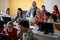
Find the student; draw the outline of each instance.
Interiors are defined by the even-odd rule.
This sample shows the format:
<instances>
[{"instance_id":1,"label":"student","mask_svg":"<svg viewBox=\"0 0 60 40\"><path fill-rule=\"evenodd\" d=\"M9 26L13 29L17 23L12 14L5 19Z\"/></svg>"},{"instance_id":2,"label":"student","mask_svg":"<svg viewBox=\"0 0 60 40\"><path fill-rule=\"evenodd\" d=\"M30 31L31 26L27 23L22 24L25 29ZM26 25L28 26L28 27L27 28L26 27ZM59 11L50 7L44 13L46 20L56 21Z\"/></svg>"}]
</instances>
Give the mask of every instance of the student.
<instances>
[{"instance_id":1,"label":"student","mask_svg":"<svg viewBox=\"0 0 60 40\"><path fill-rule=\"evenodd\" d=\"M10 8L8 8L5 10L4 17L11 17L10 10Z\"/></svg>"},{"instance_id":2,"label":"student","mask_svg":"<svg viewBox=\"0 0 60 40\"><path fill-rule=\"evenodd\" d=\"M42 5L42 7L41 14L44 15L47 11L45 5Z\"/></svg>"},{"instance_id":3,"label":"student","mask_svg":"<svg viewBox=\"0 0 60 40\"><path fill-rule=\"evenodd\" d=\"M44 22L43 17L40 13L41 12L36 12L36 15L33 21L33 25L37 25L39 22L43 22L43 20Z\"/></svg>"},{"instance_id":4,"label":"student","mask_svg":"<svg viewBox=\"0 0 60 40\"><path fill-rule=\"evenodd\" d=\"M52 15L53 13L53 19L55 23L57 20L57 15L59 15L59 10L57 5L54 5Z\"/></svg>"},{"instance_id":5,"label":"student","mask_svg":"<svg viewBox=\"0 0 60 40\"><path fill-rule=\"evenodd\" d=\"M29 29L29 23L26 21L21 21L19 24L19 26L21 30L17 37L17 40L34 40L34 36L33 32Z\"/></svg>"},{"instance_id":6,"label":"student","mask_svg":"<svg viewBox=\"0 0 60 40\"><path fill-rule=\"evenodd\" d=\"M8 36L2 33L3 29L3 23L4 22L0 21L0 40L8 40Z\"/></svg>"},{"instance_id":7,"label":"student","mask_svg":"<svg viewBox=\"0 0 60 40\"><path fill-rule=\"evenodd\" d=\"M56 14L55 15L59 14L59 10L57 5L54 5L53 9L52 14Z\"/></svg>"},{"instance_id":8,"label":"student","mask_svg":"<svg viewBox=\"0 0 60 40\"><path fill-rule=\"evenodd\" d=\"M17 29L13 27L13 24L10 20L7 24L7 27L3 29L5 30L2 31L2 33L8 35L8 40L15 40L15 39L17 35Z\"/></svg>"},{"instance_id":9,"label":"student","mask_svg":"<svg viewBox=\"0 0 60 40\"><path fill-rule=\"evenodd\" d=\"M35 16L37 11L41 11L40 10L37 6L36 2L34 1L33 0L32 7L27 11L26 15L30 17L29 20L32 21L32 20Z\"/></svg>"},{"instance_id":10,"label":"student","mask_svg":"<svg viewBox=\"0 0 60 40\"><path fill-rule=\"evenodd\" d=\"M50 14L48 11L47 13L45 13L43 17L44 21L44 22L48 22L48 21Z\"/></svg>"},{"instance_id":11,"label":"student","mask_svg":"<svg viewBox=\"0 0 60 40\"><path fill-rule=\"evenodd\" d=\"M23 12L21 8L18 8L17 11L17 15L13 21L13 22L18 21L19 22L21 20L25 20L26 18L24 14L23 16Z\"/></svg>"}]
</instances>

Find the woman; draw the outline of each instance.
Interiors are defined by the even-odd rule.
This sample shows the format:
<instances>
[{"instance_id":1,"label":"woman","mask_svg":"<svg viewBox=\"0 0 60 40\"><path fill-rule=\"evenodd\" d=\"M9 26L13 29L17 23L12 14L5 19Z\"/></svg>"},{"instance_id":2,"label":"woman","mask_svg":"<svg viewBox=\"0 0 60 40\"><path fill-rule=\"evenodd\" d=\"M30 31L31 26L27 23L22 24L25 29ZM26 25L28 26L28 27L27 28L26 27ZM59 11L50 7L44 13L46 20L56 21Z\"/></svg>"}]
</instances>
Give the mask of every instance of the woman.
<instances>
[{"instance_id":1,"label":"woman","mask_svg":"<svg viewBox=\"0 0 60 40\"><path fill-rule=\"evenodd\" d=\"M19 22L21 20L25 20L26 18L24 14L23 16L23 12L21 8L18 8L17 11L17 15L13 21L14 22L15 21Z\"/></svg>"},{"instance_id":2,"label":"woman","mask_svg":"<svg viewBox=\"0 0 60 40\"><path fill-rule=\"evenodd\" d=\"M33 25L37 25L39 22L43 22L43 16L39 13L41 12L37 12L33 22Z\"/></svg>"},{"instance_id":3,"label":"woman","mask_svg":"<svg viewBox=\"0 0 60 40\"><path fill-rule=\"evenodd\" d=\"M59 10L57 5L54 5L52 14L56 14L54 15L59 14Z\"/></svg>"},{"instance_id":4,"label":"woman","mask_svg":"<svg viewBox=\"0 0 60 40\"><path fill-rule=\"evenodd\" d=\"M4 17L11 17L10 10L10 8L7 8L5 12Z\"/></svg>"},{"instance_id":5,"label":"woman","mask_svg":"<svg viewBox=\"0 0 60 40\"><path fill-rule=\"evenodd\" d=\"M57 20L57 15L59 15L59 10L57 5L54 5L52 14L54 15L52 16L55 23Z\"/></svg>"},{"instance_id":6,"label":"woman","mask_svg":"<svg viewBox=\"0 0 60 40\"><path fill-rule=\"evenodd\" d=\"M43 6L42 4L42 8L41 13L43 16L47 11L44 4Z\"/></svg>"}]
</instances>

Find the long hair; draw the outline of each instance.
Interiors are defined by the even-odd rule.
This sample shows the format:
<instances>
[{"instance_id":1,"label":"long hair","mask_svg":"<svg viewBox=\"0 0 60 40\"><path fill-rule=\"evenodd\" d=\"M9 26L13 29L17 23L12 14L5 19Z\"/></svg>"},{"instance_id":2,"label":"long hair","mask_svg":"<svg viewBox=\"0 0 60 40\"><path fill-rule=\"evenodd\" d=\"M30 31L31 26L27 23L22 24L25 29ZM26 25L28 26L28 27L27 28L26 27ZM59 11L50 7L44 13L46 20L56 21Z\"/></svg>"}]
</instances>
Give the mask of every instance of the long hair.
<instances>
[{"instance_id":1,"label":"long hair","mask_svg":"<svg viewBox=\"0 0 60 40\"><path fill-rule=\"evenodd\" d=\"M22 18L23 12L21 8L16 9L22 12L20 13ZM19 16L19 14L16 15Z\"/></svg>"},{"instance_id":2,"label":"long hair","mask_svg":"<svg viewBox=\"0 0 60 40\"><path fill-rule=\"evenodd\" d=\"M59 12L58 6L56 5L53 6L57 9L55 10Z\"/></svg>"}]
</instances>

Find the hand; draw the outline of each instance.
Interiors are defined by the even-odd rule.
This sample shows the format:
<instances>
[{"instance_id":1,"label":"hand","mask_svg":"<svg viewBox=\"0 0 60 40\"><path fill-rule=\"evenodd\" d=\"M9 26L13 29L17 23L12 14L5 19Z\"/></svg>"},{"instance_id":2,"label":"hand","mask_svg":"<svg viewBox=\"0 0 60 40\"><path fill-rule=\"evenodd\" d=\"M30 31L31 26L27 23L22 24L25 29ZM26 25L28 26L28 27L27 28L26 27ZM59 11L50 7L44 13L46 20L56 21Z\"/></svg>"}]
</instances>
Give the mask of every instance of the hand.
<instances>
[{"instance_id":1,"label":"hand","mask_svg":"<svg viewBox=\"0 0 60 40\"><path fill-rule=\"evenodd\" d=\"M17 39L20 40L22 39Z\"/></svg>"},{"instance_id":2,"label":"hand","mask_svg":"<svg viewBox=\"0 0 60 40\"><path fill-rule=\"evenodd\" d=\"M6 35L8 35L7 28L4 29Z\"/></svg>"}]
</instances>

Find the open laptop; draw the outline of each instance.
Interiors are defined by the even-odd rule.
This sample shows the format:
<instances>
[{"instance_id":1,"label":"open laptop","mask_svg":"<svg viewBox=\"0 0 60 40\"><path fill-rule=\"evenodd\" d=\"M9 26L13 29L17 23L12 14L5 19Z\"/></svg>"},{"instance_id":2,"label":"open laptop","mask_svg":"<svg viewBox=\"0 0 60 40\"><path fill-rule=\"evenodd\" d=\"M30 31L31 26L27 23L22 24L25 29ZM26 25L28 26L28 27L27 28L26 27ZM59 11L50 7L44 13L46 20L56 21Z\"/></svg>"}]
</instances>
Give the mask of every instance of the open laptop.
<instances>
[{"instance_id":1,"label":"open laptop","mask_svg":"<svg viewBox=\"0 0 60 40\"><path fill-rule=\"evenodd\" d=\"M7 24L8 21L12 21L11 18L12 17L2 17L2 18L4 22L4 24Z\"/></svg>"}]
</instances>

